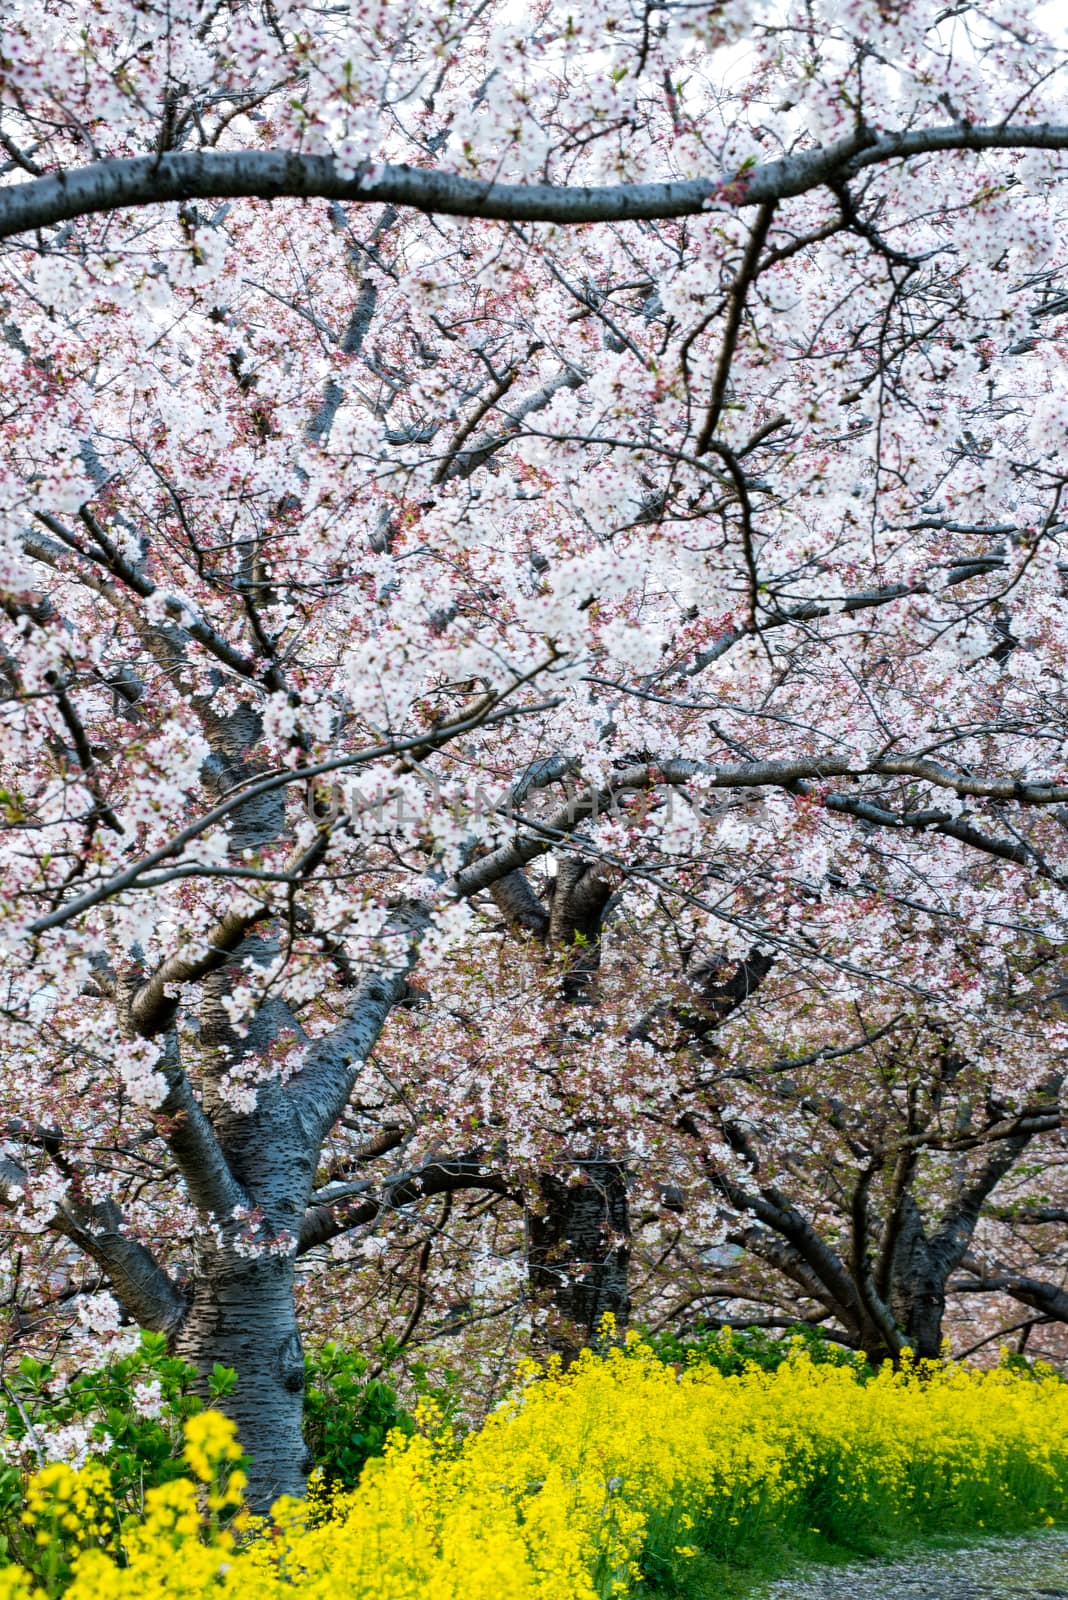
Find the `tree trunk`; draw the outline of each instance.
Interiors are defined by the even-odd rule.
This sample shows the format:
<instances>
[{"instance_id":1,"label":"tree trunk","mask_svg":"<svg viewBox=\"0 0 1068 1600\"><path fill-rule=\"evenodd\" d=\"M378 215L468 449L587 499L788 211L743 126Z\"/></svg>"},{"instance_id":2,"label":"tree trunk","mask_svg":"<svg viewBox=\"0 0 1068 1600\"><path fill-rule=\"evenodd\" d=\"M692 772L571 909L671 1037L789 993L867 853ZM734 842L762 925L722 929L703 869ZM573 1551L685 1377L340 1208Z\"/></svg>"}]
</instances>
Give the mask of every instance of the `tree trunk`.
<instances>
[{"instance_id":1,"label":"tree trunk","mask_svg":"<svg viewBox=\"0 0 1068 1600\"><path fill-rule=\"evenodd\" d=\"M908 1346L917 1357L936 1360L941 1353L943 1320L946 1306L946 1270L931 1248L918 1208L909 1196L905 1199L901 1229L894 1249L891 1266L890 1300L895 1320Z\"/></svg>"},{"instance_id":2,"label":"tree trunk","mask_svg":"<svg viewBox=\"0 0 1068 1600\"><path fill-rule=\"evenodd\" d=\"M528 1276L536 1318L536 1339L567 1365L596 1339L603 1316L611 1312L618 1326L626 1325L629 1309L628 1276L630 1245L627 1174L625 1167L595 1146L596 1130L573 1131L572 1138L590 1140L589 1153L577 1161L582 1180L570 1183L549 1172L540 1175L541 1215L527 1213ZM561 1000L578 1014L597 1003L596 979L599 969L604 918L611 898L611 886L598 863L570 853L559 862L549 885L547 914L540 931L562 960ZM515 924L530 925L537 909L515 884L503 898L503 908ZM567 1021L561 1023L561 1042L567 1042Z\"/></svg>"},{"instance_id":3,"label":"tree trunk","mask_svg":"<svg viewBox=\"0 0 1068 1600\"><path fill-rule=\"evenodd\" d=\"M293 1260L288 1256L262 1255L237 1262L229 1260L223 1270L206 1273L196 1285L191 1308L174 1342L174 1353L195 1365L203 1377L202 1392L207 1398L207 1380L215 1362L236 1369L237 1387L219 1406L237 1425L241 1445L251 1459L249 1474L249 1505L264 1514L280 1494L303 1496L310 1462L302 1434L305 1377L302 1346L295 1312Z\"/></svg>"},{"instance_id":4,"label":"tree trunk","mask_svg":"<svg viewBox=\"0 0 1068 1600\"><path fill-rule=\"evenodd\" d=\"M584 1181L571 1184L551 1174L541 1177L544 1215L528 1217L530 1278L535 1300L543 1311L542 1337L549 1353L558 1354L566 1365L595 1340L603 1315L611 1312L620 1328L626 1325L628 1314L629 1215L626 1171L616 1162L596 1158L582 1163Z\"/></svg>"}]
</instances>

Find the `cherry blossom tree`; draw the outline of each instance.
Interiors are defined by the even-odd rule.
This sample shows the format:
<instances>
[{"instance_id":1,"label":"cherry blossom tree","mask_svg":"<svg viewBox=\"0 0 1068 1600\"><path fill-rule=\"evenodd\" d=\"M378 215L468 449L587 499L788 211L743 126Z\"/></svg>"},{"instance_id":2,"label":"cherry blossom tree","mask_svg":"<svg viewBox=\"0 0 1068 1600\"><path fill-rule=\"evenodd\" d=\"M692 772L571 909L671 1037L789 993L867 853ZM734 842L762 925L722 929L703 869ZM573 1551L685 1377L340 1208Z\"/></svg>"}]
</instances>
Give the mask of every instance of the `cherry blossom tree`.
<instances>
[{"instance_id":1,"label":"cherry blossom tree","mask_svg":"<svg viewBox=\"0 0 1068 1600\"><path fill-rule=\"evenodd\" d=\"M755 1182L744 1126L694 1082L694 1062L752 1043L749 1080L803 1054L830 1074L856 1004L951 1043L987 1098L955 1136L997 1162L997 1128L1049 1109L1067 1038L1050 976L1065 936L1064 585L1064 48L1018 4L584 4L580 16L549 3L257 0L16 0L0 42L2 463L4 1200L8 1280L40 1298L98 1284L204 1370L221 1360L240 1374L233 1403L262 1501L303 1481L297 1268L438 1208L417 1246L417 1286L458 1201L467 1235L523 1217L535 1312L548 1300L549 1342L574 1346L607 1307L625 1312L633 1207L682 1205L688 1231L726 1238L723 1183ZM781 1114L778 1165L797 1159L798 1118Z\"/></svg>"},{"instance_id":2,"label":"cherry blossom tree","mask_svg":"<svg viewBox=\"0 0 1068 1600\"><path fill-rule=\"evenodd\" d=\"M693 1136L698 1159L689 1186L699 1189L701 1165L721 1200L727 1252L681 1228L661 1270L661 1320L784 1327L805 1320L878 1362L909 1350L923 1358L938 1358L952 1322L961 1322L960 1348L981 1343L965 1333L959 1293L1026 1292L1024 1252L1016 1242L1008 1250L1018 1276L976 1268L977 1257L1006 1244L1004 1224L1056 1223L1058 1214L1047 1198L1062 1189L1059 1161L1062 1075L1054 1062L1028 1096L1005 1097L1021 1051L1043 1049L1021 1017L995 1021L989 1009L972 1035L982 1051L982 1068L936 1022L897 1006L872 1021L870 999L862 1032L847 1044L776 1059L769 1040L748 1036L717 1047L692 1082L678 1125ZM1059 1320L1056 1285L1033 1283L1029 1305ZM1012 1052L1013 1066L994 1067L997 1049Z\"/></svg>"}]
</instances>

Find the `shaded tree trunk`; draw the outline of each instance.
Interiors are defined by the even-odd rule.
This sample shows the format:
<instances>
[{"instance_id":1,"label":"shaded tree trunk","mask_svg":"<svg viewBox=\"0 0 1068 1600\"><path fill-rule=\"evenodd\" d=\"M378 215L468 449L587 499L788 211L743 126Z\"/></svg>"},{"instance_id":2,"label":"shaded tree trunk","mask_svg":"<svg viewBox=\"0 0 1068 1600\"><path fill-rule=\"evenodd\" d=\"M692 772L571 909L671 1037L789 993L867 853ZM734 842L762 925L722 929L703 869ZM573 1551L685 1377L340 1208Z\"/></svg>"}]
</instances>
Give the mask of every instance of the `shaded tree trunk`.
<instances>
[{"instance_id":1,"label":"shaded tree trunk","mask_svg":"<svg viewBox=\"0 0 1068 1600\"><path fill-rule=\"evenodd\" d=\"M625 1326L629 1309L628 1279L630 1240L627 1171L598 1142L598 1129L589 1128L589 1143L574 1160L582 1180L572 1182L553 1173L543 1173L539 1180L542 1202L539 1214L528 1217L528 1272L533 1301L545 1315L541 1336L548 1353L560 1355L566 1365L595 1340L604 1315L611 1312L618 1326ZM612 891L596 863L571 854L560 861L548 887L543 937L562 959L560 996L565 1008L586 1009L596 1004L603 926Z\"/></svg>"},{"instance_id":2,"label":"shaded tree trunk","mask_svg":"<svg viewBox=\"0 0 1068 1600\"><path fill-rule=\"evenodd\" d=\"M905 1198L903 1215L893 1254L890 1282L890 1301L895 1320L905 1343L918 1358L937 1359L941 1353L943 1320L946 1307L946 1285L951 1264L942 1251L932 1250L917 1206L910 1196Z\"/></svg>"},{"instance_id":3,"label":"shaded tree trunk","mask_svg":"<svg viewBox=\"0 0 1068 1600\"><path fill-rule=\"evenodd\" d=\"M629 1315L628 1272L631 1245L626 1170L616 1161L594 1158L582 1164L583 1181L570 1183L553 1175L543 1175L540 1182L544 1203L543 1215L528 1216L528 1252L530 1279L535 1301L546 1307L543 1338L549 1352L558 1355L569 1365L583 1348L594 1342L604 1314L611 1313L619 1327L625 1326Z\"/></svg>"}]
</instances>

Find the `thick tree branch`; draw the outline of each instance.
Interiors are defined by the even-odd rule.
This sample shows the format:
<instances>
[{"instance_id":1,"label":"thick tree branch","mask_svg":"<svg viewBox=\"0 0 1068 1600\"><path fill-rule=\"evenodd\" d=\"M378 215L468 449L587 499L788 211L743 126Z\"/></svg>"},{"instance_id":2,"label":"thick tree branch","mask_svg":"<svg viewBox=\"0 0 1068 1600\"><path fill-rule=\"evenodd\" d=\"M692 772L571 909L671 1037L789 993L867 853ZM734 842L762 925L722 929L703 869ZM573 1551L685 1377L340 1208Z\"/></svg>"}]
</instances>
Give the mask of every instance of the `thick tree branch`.
<instances>
[{"instance_id":1,"label":"thick tree branch","mask_svg":"<svg viewBox=\"0 0 1068 1600\"><path fill-rule=\"evenodd\" d=\"M174 1335L188 1312L188 1303L181 1291L147 1247L121 1232L122 1216L117 1204L110 1201L87 1207L62 1202L54 1226L94 1260L107 1275L112 1287L130 1316L143 1328Z\"/></svg>"},{"instance_id":2,"label":"thick tree branch","mask_svg":"<svg viewBox=\"0 0 1068 1600\"><path fill-rule=\"evenodd\" d=\"M63 542L48 549L49 541L35 540L29 532L23 537L27 554L52 566L64 564L61 559L68 551L88 563L99 565L141 600L156 600L169 618L178 625L178 639L183 635L195 640L212 655L237 675L251 679L256 676L256 663L236 649L208 623L198 616L194 604L189 600L170 594L159 595L157 587L124 558L86 507L80 512L99 548L94 551L86 551L60 522L49 513L37 512L38 520Z\"/></svg>"},{"instance_id":3,"label":"thick tree branch","mask_svg":"<svg viewBox=\"0 0 1068 1600\"><path fill-rule=\"evenodd\" d=\"M799 1251L773 1230L760 1224L754 1223L747 1226L732 1229L726 1235L727 1241L783 1275L808 1297L824 1307L826 1312L842 1318L842 1311L836 1299L819 1276ZM731 1297L744 1300L751 1298L743 1282L730 1289ZM746 1317L746 1326L751 1325Z\"/></svg>"},{"instance_id":4,"label":"thick tree branch","mask_svg":"<svg viewBox=\"0 0 1068 1600\"><path fill-rule=\"evenodd\" d=\"M469 1189L486 1190L505 1197L512 1192L499 1173L484 1169L480 1156L476 1153L453 1158L436 1159L378 1185L367 1184L363 1194L353 1194L351 1185L346 1194L333 1201L328 1198L308 1208L300 1234L298 1256L354 1228L372 1222L382 1213L438 1195Z\"/></svg>"},{"instance_id":5,"label":"thick tree branch","mask_svg":"<svg viewBox=\"0 0 1068 1600\"><path fill-rule=\"evenodd\" d=\"M396 947L393 957L365 975L347 1006L344 1020L329 1034L310 1047L304 1068L289 1081L288 1089L302 1116L312 1142L317 1147L346 1107L359 1071L374 1047L392 1007L403 997L409 973L417 958L419 944L431 921L429 907L414 903L398 909L388 920L383 935Z\"/></svg>"},{"instance_id":6,"label":"thick tree branch","mask_svg":"<svg viewBox=\"0 0 1068 1600\"><path fill-rule=\"evenodd\" d=\"M169 1025L179 1004L179 999L168 994L168 988L199 980L223 966L254 927L272 912L271 903L265 902L258 905L231 909L198 941L196 953L179 951L164 960L136 990L129 1003L127 1017L131 1031L150 1038ZM297 879L307 876L321 861L326 851L328 837L324 830L315 838L310 847L297 853L284 868L287 879Z\"/></svg>"},{"instance_id":7,"label":"thick tree branch","mask_svg":"<svg viewBox=\"0 0 1068 1600\"><path fill-rule=\"evenodd\" d=\"M489 885L489 892L496 906L514 932L528 934L540 941L545 938L549 927L549 913L534 891L526 875L521 870L517 869L506 874L496 882Z\"/></svg>"},{"instance_id":8,"label":"thick tree branch","mask_svg":"<svg viewBox=\"0 0 1068 1600\"><path fill-rule=\"evenodd\" d=\"M529 707L500 707L493 711L481 711L404 739L397 739L329 759L313 765L268 773L236 786L223 800L172 836L169 841L81 895L34 921L26 931L36 935L65 924L85 911L134 885L145 873L180 854L186 846L214 826L228 819L237 809L262 796L298 783L305 785L315 778L411 751L421 755L439 747L460 734L509 718L542 712L556 701Z\"/></svg>"},{"instance_id":9,"label":"thick tree branch","mask_svg":"<svg viewBox=\"0 0 1068 1600\"><path fill-rule=\"evenodd\" d=\"M168 151L152 156L108 159L13 185L0 191L0 239L92 214L197 198L298 197L394 204L437 214L570 224L664 218L698 214L712 203L740 207L772 203L826 185L844 183L869 166L941 152L1024 149L1068 150L1068 127L1050 124L971 126L958 125L875 134L863 129L829 146L808 150L742 172L685 180L594 187L545 184L497 184L404 165L364 165L352 176L340 172L333 158L290 151Z\"/></svg>"},{"instance_id":10,"label":"thick tree branch","mask_svg":"<svg viewBox=\"0 0 1068 1600\"><path fill-rule=\"evenodd\" d=\"M960 1265L970 1244L985 1201L1027 1147L1034 1135L1024 1133L1002 1140L949 1206L929 1244L930 1254L946 1277Z\"/></svg>"},{"instance_id":11,"label":"thick tree branch","mask_svg":"<svg viewBox=\"0 0 1068 1600\"><path fill-rule=\"evenodd\" d=\"M157 1113L164 1121L164 1138L180 1169L191 1201L202 1212L213 1215L220 1220L229 1219L236 1208L250 1206L249 1196L235 1177L214 1131L186 1074L180 1069L167 1074L168 1092Z\"/></svg>"},{"instance_id":12,"label":"thick tree branch","mask_svg":"<svg viewBox=\"0 0 1068 1600\"><path fill-rule=\"evenodd\" d=\"M964 1293L982 1293L1001 1292L1057 1321L1068 1322L1068 1290L1059 1286L1000 1265L988 1269L967 1257L963 1265L973 1274L972 1279L952 1285L954 1291Z\"/></svg>"},{"instance_id":13,"label":"thick tree branch","mask_svg":"<svg viewBox=\"0 0 1068 1600\"><path fill-rule=\"evenodd\" d=\"M78 1201L68 1190L47 1225L54 1231L66 1236L101 1267L128 1312L141 1327L173 1334L186 1315L188 1304L182 1292L147 1247L122 1232L123 1214L114 1199L90 1204ZM0 1156L0 1204L13 1205L30 1180L26 1169L10 1155ZM44 1139L58 1143L60 1135L45 1134Z\"/></svg>"},{"instance_id":14,"label":"thick tree branch","mask_svg":"<svg viewBox=\"0 0 1068 1600\"><path fill-rule=\"evenodd\" d=\"M857 1293L841 1260L797 1209L776 1188L768 1186L755 1190L747 1189L727 1173L714 1167L703 1154L703 1144L697 1119L687 1112L676 1125L697 1140L711 1182L724 1196L732 1208L742 1215L750 1214L768 1230L787 1242L805 1264L812 1276L811 1281L822 1286L824 1299L840 1308L840 1314L852 1313L854 1320L859 1306ZM723 1123L723 1133L734 1150L755 1168L755 1159L744 1131L731 1121Z\"/></svg>"},{"instance_id":15,"label":"thick tree branch","mask_svg":"<svg viewBox=\"0 0 1068 1600\"><path fill-rule=\"evenodd\" d=\"M1056 1206L1006 1205L985 1207L985 1214L1001 1221L1028 1226L1043 1226L1051 1224L1068 1224L1068 1208Z\"/></svg>"}]
</instances>

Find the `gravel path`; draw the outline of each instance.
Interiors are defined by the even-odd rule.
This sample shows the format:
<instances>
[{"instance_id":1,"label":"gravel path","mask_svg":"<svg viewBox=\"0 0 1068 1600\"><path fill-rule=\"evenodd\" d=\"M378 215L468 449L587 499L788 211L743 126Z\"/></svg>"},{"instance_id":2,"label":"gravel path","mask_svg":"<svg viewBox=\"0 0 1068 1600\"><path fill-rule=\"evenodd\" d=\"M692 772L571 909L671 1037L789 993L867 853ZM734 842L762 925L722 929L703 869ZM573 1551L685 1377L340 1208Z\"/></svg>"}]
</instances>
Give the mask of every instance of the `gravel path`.
<instances>
[{"instance_id":1,"label":"gravel path","mask_svg":"<svg viewBox=\"0 0 1068 1600\"><path fill-rule=\"evenodd\" d=\"M1068 1532L1058 1530L967 1549L928 1554L916 1559L888 1562L871 1561L847 1567L812 1569L800 1576L781 1580L762 1592L762 1600L1068 1600Z\"/></svg>"}]
</instances>

